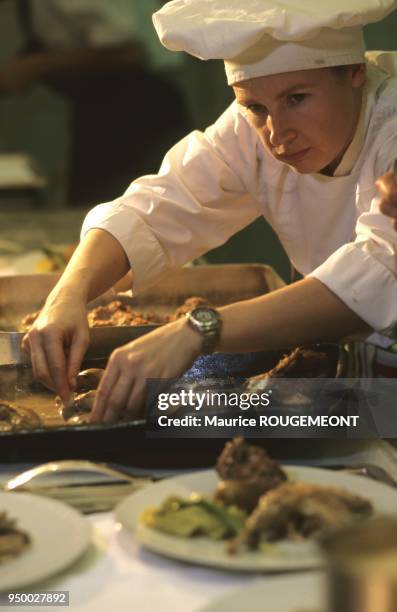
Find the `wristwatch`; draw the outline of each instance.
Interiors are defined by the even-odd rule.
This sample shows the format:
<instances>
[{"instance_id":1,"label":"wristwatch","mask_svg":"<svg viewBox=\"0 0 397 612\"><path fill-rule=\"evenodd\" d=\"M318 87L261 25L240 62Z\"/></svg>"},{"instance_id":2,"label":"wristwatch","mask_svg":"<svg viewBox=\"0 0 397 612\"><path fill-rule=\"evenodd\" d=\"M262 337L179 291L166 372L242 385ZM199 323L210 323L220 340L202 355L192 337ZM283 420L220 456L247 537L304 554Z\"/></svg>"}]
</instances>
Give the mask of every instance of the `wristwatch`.
<instances>
[{"instance_id":1,"label":"wristwatch","mask_svg":"<svg viewBox=\"0 0 397 612\"><path fill-rule=\"evenodd\" d=\"M209 354L213 353L220 336L221 320L219 313L213 308L206 306L200 306L185 314L188 322L191 327L202 335L203 341L201 354Z\"/></svg>"}]
</instances>

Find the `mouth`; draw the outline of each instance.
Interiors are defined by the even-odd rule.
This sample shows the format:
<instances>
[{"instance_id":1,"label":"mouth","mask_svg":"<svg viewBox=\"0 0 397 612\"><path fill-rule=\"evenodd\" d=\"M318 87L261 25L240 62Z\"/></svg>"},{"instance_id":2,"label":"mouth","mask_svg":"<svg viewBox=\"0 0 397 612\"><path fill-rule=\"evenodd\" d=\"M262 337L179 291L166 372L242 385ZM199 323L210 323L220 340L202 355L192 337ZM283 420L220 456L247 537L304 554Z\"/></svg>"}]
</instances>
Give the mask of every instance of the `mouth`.
<instances>
[{"instance_id":1,"label":"mouth","mask_svg":"<svg viewBox=\"0 0 397 612\"><path fill-rule=\"evenodd\" d=\"M276 155L277 159L278 159L283 162L289 164L293 164L298 162L302 160L306 156L310 149L309 147L298 152L292 154L288 154Z\"/></svg>"}]
</instances>

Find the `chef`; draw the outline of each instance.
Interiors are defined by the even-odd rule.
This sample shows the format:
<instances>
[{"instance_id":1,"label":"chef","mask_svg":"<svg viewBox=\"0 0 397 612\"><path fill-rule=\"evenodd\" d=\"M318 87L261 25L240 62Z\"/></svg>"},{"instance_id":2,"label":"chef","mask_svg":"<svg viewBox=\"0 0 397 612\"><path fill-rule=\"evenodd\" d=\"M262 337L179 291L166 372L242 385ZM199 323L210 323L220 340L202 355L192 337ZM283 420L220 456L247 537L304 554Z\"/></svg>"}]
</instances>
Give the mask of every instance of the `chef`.
<instances>
[{"instance_id":1,"label":"chef","mask_svg":"<svg viewBox=\"0 0 397 612\"><path fill-rule=\"evenodd\" d=\"M379 204L393 196L387 186L397 150L397 53L365 53L362 25L379 20L397 8L396 0L332 0L326 3L311 0L176 0L167 3L152 17L161 42L172 51L185 51L202 59L224 59L228 84L234 89L235 101L205 133L194 131L168 151L158 174L138 178L118 200L96 206L85 219L79 248L23 343L30 355L35 376L66 399L89 343L85 304L132 270L134 291L140 291L166 273L226 241L233 234L263 214L277 234L296 269L304 276L303 280L266 295L215 310L202 308L114 351L100 385L92 419L106 422L138 414L143 404L146 379L178 377L200 353L256 351L338 339L350 333L387 329L397 321L397 236L390 218L381 213ZM383 191L380 195L375 183L380 178Z\"/></svg>"}]
</instances>

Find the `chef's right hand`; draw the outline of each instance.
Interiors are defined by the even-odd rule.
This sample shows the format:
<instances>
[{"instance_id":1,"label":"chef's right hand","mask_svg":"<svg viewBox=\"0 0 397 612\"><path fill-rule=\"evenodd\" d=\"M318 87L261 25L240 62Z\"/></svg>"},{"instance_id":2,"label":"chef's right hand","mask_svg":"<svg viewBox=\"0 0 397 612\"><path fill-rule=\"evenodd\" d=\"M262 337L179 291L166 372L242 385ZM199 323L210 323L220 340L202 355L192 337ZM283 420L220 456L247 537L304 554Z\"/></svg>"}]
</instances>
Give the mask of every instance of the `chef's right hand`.
<instances>
[{"instance_id":1,"label":"chef's right hand","mask_svg":"<svg viewBox=\"0 0 397 612\"><path fill-rule=\"evenodd\" d=\"M66 404L71 390L75 390L76 376L80 369L81 363L89 343L89 333L85 303L73 295L65 296L58 295L53 298L49 297L39 316L29 331L23 338L22 347L26 353L30 355L34 377L47 387L57 393Z\"/></svg>"}]
</instances>

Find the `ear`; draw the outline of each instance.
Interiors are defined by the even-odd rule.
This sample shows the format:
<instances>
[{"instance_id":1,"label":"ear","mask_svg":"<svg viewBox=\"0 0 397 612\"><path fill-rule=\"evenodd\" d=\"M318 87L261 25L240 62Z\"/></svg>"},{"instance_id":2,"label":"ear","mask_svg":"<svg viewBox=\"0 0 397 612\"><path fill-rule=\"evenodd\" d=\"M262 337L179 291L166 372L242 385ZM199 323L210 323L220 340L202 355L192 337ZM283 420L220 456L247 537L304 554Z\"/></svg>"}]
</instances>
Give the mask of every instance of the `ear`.
<instances>
[{"instance_id":1,"label":"ear","mask_svg":"<svg viewBox=\"0 0 397 612\"><path fill-rule=\"evenodd\" d=\"M364 85L366 81L366 66L365 62L360 64L355 64L351 66L351 84L353 88L358 88Z\"/></svg>"}]
</instances>

